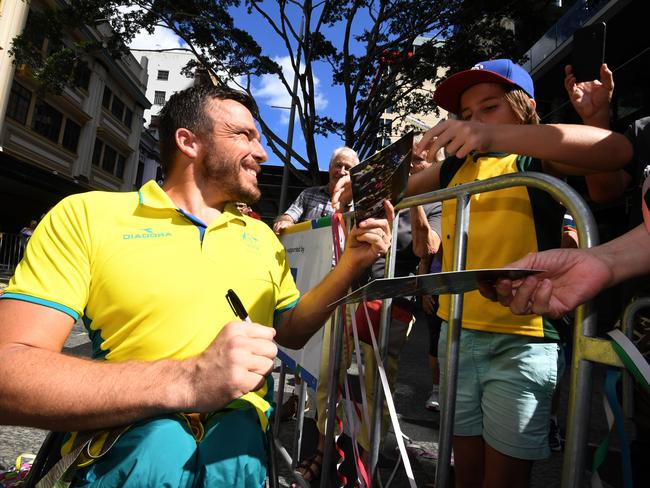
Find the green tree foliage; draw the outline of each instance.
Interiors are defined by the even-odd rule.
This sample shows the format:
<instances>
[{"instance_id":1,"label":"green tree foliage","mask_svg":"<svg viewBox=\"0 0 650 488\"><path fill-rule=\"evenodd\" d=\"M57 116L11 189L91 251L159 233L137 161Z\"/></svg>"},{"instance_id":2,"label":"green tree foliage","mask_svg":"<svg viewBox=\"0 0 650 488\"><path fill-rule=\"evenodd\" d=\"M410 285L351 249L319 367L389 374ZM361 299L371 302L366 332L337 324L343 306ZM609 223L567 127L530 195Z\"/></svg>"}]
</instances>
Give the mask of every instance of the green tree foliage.
<instances>
[{"instance_id":1,"label":"green tree foliage","mask_svg":"<svg viewBox=\"0 0 650 488\"><path fill-rule=\"evenodd\" d=\"M197 59L187 70L200 66L221 83L234 83L250 93L257 76L276 75L297 107L296 116L306 147L305 155L286 145L284 132L279 133L262 118L260 125L272 151L295 172L295 167L286 157L308 169L313 184L319 177L316 137L337 135L364 157L379 149L380 115L388 108L400 114L436 112L431 96L423 96L421 89L426 80L437 82L438 67L465 68L480 59L507 56L517 59L530 45L529 40L517 43L519 27L513 33L507 20L539 20L539 11L548 17L552 7L550 1L398 0L243 0L68 0L63 6L55 9L32 10L25 32L14 40L12 52L17 62L26 65L45 89L59 91L74 78L75 68L86 56L99 54L120 57L128 51L126 46L141 29L151 32L157 26L166 26L182 38ZM287 74L264 50L265 39L255 39L246 31L246 25L236 25L231 11L244 3L252 22L262 22L285 48L293 70ZM315 70L321 63L331 68L331 80L320 80L340 87L344 115L341 120L334 120L317 111L315 99ZM413 44L420 35L430 39L413 49ZM298 73L297 90L293 91L293 78Z\"/></svg>"}]
</instances>

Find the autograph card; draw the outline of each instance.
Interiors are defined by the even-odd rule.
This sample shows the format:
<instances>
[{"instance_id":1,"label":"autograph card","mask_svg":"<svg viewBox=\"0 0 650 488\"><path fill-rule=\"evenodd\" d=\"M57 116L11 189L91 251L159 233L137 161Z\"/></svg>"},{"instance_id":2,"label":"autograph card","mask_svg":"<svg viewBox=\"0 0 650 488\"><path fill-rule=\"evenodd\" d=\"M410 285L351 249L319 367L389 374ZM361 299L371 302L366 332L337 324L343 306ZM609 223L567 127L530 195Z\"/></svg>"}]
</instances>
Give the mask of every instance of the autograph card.
<instances>
[{"instance_id":1,"label":"autograph card","mask_svg":"<svg viewBox=\"0 0 650 488\"><path fill-rule=\"evenodd\" d=\"M355 220L359 222L371 217L378 217L384 215L383 202L386 198L394 205L400 201L404 195L409 174L411 161L413 141L413 132L410 132L397 141L378 152L351 169L350 173L355 216Z\"/></svg>"},{"instance_id":2,"label":"autograph card","mask_svg":"<svg viewBox=\"0 0 650 488\"><path fill-rule=\"evenodd\" d=\"M529 275L538 273L543 270L538 270L522 268L492 268L435 273L413 276L376 279L334 302L329 306L337 306L344 303L353 303L365 300L392 298L431 294L435 295L446 294L458 294L478 289L480 283L492 283L499 279L507 278L514 280L523 278Z\"/></svg>"}]
</instances>

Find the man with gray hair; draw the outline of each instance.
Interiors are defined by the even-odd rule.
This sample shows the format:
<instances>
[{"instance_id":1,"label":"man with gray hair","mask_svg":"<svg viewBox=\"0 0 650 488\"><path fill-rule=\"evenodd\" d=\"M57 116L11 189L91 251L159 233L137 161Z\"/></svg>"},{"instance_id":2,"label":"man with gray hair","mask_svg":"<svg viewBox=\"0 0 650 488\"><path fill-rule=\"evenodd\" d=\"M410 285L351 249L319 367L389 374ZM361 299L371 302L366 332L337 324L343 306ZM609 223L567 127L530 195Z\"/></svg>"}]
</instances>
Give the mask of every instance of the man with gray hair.
<instances>
[{"instance_id":1,"label":"man with gray hair","mask_svg":"<svg viewBox=\"0 0 650 488\"><path fill-rule=\"evenodd\" d=\"M312 187L305 189L285 212L276 219L272 229L278 234L285 228L301 221L310 220L333 215L335 211L331 204L331 196L334 186L340 179L348 174L350 169L359 163L359 158L354 150L345 145L336 149L332 154L329 165L329 181L328 185Z\"/></svg>"}]
</instances>

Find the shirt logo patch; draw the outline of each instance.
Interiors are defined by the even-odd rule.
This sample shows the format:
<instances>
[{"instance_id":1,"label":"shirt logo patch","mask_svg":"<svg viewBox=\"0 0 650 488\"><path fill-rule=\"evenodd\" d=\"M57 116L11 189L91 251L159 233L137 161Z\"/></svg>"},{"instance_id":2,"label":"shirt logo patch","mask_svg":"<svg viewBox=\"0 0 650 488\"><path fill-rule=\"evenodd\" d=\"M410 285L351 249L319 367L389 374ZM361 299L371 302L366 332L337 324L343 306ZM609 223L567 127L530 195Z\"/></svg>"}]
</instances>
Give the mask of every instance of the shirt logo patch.
<instances>
[{"instance_id":1,"label":"shirt logo patch","mask_svg":"<svg viewBox=\"0 0 650 488\"><path fill-rule=\"evenodd\" d=\"M259 239L253 235L245 231L241 234L241 236L242 240L246 246L253 249L258 250L260 249L260 246Z\"/></svg>"},{"instance_id":2,"label":"shirt logo patch","mask_svg":"<svg viewBox=\"0 0 650 488\"><path fill-rule=\"evenodd\" d=\"M152 228L143 228L139 230L143 232L129 233L124 233L122 237L124 241L125 240L137 239L160 238L171 237L173 233L169 232L154 232Z\"/></svg>"}]
</instances>

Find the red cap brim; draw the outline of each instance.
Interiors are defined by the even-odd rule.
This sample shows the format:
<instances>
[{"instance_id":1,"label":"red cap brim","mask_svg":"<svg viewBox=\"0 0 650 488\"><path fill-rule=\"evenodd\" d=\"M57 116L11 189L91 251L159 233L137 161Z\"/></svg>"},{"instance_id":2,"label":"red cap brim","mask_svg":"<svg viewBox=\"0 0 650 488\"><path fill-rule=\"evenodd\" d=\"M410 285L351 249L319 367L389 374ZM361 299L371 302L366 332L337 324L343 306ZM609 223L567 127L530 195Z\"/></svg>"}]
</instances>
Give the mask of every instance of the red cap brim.
<instances>
[{"instance_id":1,"label":"red cap brim","mask_svg":"<svg viewBox=\"0 0 650 488\"><path fill-rule=\"evenodd\" d=\"M454 74L438 85L434 93L434 101L437 105L451 113L458 115L459 113L460 98L463 92L475 85L481 83L493 83L506 84L510 86L518 86L510 80L496 73L490 71L475 69L471 69Z\"/></svg>"}]
</instances>

